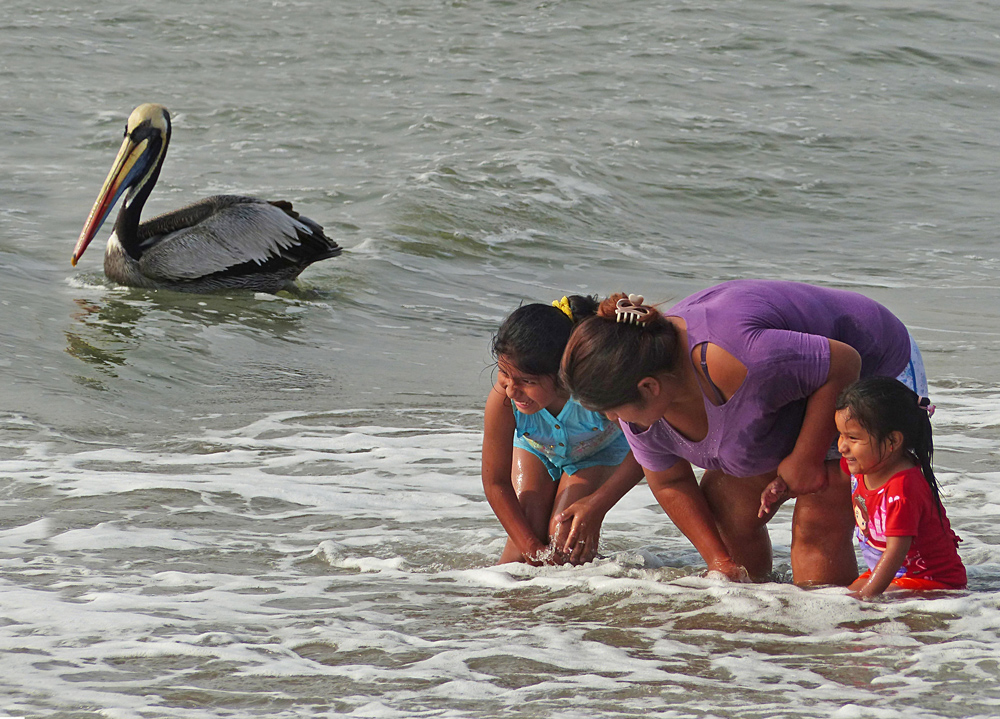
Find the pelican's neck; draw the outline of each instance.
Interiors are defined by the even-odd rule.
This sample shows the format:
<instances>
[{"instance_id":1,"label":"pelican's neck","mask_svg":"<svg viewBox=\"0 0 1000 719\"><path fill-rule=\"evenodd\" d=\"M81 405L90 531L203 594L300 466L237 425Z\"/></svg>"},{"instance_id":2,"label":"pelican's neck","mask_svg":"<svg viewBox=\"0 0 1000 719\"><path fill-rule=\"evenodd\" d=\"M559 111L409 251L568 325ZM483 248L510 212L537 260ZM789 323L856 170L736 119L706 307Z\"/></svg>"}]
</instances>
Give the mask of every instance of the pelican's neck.
<instances>
[{"instance_id":1,"label":"pelican's neck","mask_svg":"<svg viewBox=\"0 0 1000 719\"><path fill-rule=\"evenodd\" d=\"M127 194L122 204L114 226L114 232L120 245L132 259L138 260L142 253L139 234L140 218L143 207L157 181L166 153L170 137L169 125L162 139L162 147L155 151L155 166L142 183Z\"/></svg>"},{"instance_id":2,"label":"pelican's neck","mask_svg":"<svg viewBox=\"0 0 1000 719\"><path fill-rule=\"evenodd\" d=\"M139 226L142 209L157 178L158 168L146 183L123 201L116 220L112 237L132 258L137 260L141 254L139 243Z\"/></svg>"}]
</instances>

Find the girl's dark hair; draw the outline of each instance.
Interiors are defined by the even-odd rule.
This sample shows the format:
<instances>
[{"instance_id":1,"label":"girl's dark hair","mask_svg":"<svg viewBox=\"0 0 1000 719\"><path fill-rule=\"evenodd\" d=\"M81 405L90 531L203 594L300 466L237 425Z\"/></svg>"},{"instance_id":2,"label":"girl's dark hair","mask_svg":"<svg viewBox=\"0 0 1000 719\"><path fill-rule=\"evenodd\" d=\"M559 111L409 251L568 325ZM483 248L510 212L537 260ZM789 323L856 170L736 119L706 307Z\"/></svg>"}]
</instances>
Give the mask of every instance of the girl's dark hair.
<instances>
[{"instance_id":1,"label":"girl's dark hair","mask_svg":"<svg viewBox=\"0 0 1000 719\"><path fill-rule=\"evenodd\" d=\"M593 315L598 309L597 297L573 295L567 297L573 319L560 309L550 304L534 304L522 305L503 321L493 339L491 350L495 361L504 357L525 374L540 376L547 375L558 376L562 354L576 322Z\"/></svg>"},{"instance_id":2,"label":"girl's dark hair","mask_svg":"<svg viewBox=\"0 0 1000 719\"><path fill-rule=\"evenodd\" d=\"M873 443L882 446L892 432L899 431L903 438L903 448L919 464L932 492L939 514L943 511L940 499L938 484L932 468L933 454L932 430L928 408L929 400L920 397L900 381L887 377L870 377L860 379L843 390L836 401L836 410L847 410L849 417L858 423L870 436Z\"/></svg>"},{"instance_id":3,"label":"girl's dark hair","mask_svg":"<svg viewBox=\"0 0 1000 719\"><path fill-rule=\"evenodd\" d=\"M677 330L655 307L640 305L646 312L637 323L619 323L616 318L617 302L628 297L621 293L612 295L601 303L596 315L578 324L569 340L563 355L560 375L563 383L583 406L596 411L602 411L641 400L637 384L645 377L674 372L682 355Z\"/></svg>"}]
</instances>

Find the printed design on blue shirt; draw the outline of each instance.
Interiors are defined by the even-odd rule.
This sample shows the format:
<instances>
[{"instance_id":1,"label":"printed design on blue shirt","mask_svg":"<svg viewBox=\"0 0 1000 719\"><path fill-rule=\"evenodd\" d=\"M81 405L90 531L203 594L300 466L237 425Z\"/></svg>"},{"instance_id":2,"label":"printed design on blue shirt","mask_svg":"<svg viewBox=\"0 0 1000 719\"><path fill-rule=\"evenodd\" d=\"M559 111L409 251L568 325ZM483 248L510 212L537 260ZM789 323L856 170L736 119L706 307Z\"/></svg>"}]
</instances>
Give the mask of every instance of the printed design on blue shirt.
<instances>
[{"instance_id":1,"label":"printed design on blue shirt","mask_svg":"<svg viewBox=\"0 0 1000 719\"><path fill-rule=\"evenodd\" d=\"M556 418L546 409L530 414L523 414L513 409L516 423L515 438L522 444L559 467L577 464L621 441L624 445L624 437L618 424L607 419L603 414L585 409L571 397Z\"/></svg>"},{"instance_id":2,"label":"printed design on blue shirt","mask_svg":"<svg viewBox=\"0 0 1000 719\"><path fill-rule=\"evenodd\" d=\"M552 460L562 464L567 460L573 464L598 452L614 441L620 430L616 424L607 423L600 427L594 427L599 432L591 435L576 435L567 437L568 443L562 438L549 437L540 441L535 437L525 434L521 437L531 448Z\"/></svg>"}]
</instances>

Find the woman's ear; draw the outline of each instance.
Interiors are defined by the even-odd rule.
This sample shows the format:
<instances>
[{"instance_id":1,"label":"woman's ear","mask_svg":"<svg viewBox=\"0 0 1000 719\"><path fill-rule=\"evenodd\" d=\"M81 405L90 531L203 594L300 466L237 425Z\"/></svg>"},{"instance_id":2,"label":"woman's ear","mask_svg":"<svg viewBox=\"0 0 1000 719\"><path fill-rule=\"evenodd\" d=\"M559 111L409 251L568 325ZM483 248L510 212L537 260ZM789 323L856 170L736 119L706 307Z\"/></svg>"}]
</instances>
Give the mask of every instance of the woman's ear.
<instances>
[{"instance_id":1,"label":"woman's ear","mask_svg":"<svg viewBox=\"0 0 1000 719\"><path fill-rule=\"evenodd\" d=\"M640 396L644 402L649 400L658 396L662 388L660 382L654 377L647 376L640 380L637 385Z\"/></svg>"}]
</instances>

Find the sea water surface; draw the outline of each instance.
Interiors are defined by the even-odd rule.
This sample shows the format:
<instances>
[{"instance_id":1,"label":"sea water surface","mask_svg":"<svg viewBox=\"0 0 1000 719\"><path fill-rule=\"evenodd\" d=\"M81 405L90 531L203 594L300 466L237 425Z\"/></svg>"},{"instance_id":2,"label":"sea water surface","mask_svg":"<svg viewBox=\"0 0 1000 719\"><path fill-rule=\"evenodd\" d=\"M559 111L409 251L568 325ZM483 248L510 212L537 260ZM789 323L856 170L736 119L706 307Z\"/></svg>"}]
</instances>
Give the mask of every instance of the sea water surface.
<instances>
[{"instance_id":1,"label":"sea water surface","mask_svg":"<svg viewBox=\"0 0 1000 719\"><path fill-rule=\"evenodd\" d=\"M5 0L0 25L0 716L119 719L221 717L908 717L995 717L1000 711L1000 257L997 193L1000 158L1000 16L987 0L834 2L710 0L634 1L319 0L123 3ZM934 393L938 475L970 578L969 590L858 603L839 589L802 590L789 584L790 507L771 522L779 582L743 586L705 578L699 557L640 485L607 516L600 560L582 567L494 567L505 537L483 496L479 478L482 409L492 378L488 345L495 327L519 302L625 290L665 303L717 282L740 277L783 278L854 289L885 303L907 323L923 349ZM295 295L189 295L115 287L102 277L102 238L71 268L69 254L116 151L129 112L141 102L160 102L173 113L173 144L146 212L161 212L216 192L289 199L345 247L343 256L308 268Z\"/></svg>"}]
</instances>

